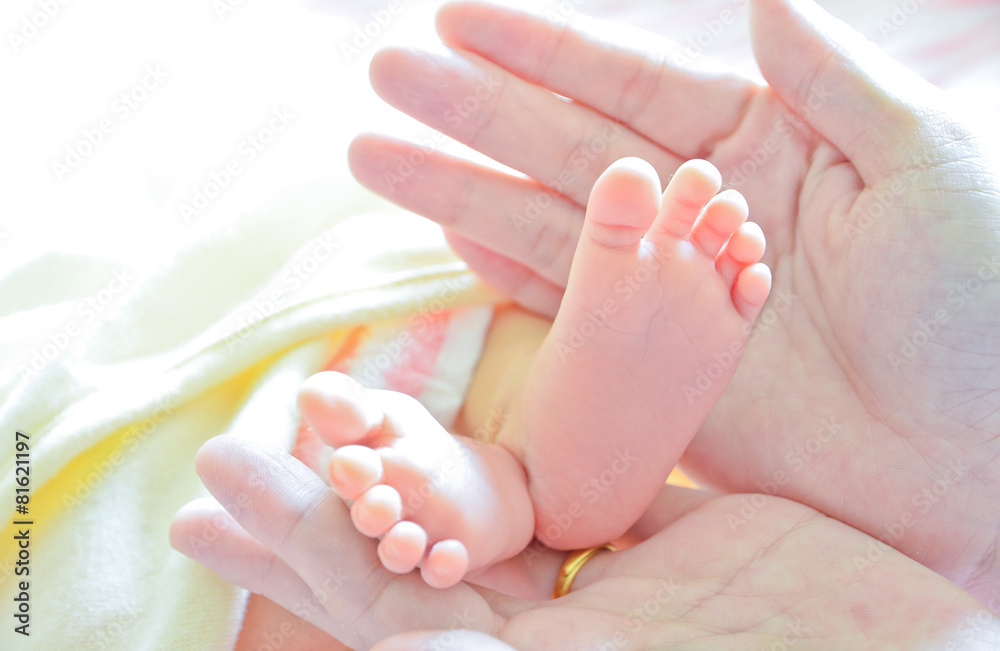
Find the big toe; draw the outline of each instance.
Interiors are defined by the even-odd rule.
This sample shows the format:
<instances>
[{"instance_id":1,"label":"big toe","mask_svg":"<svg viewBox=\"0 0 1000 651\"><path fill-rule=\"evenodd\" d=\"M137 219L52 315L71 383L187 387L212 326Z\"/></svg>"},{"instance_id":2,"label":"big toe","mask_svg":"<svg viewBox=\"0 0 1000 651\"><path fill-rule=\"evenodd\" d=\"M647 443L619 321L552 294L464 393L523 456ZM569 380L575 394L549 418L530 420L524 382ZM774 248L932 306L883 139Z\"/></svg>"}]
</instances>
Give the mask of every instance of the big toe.
<instances>
[{"instance_id":1,"label":"big toe","mask_svg":"<svg viewBox=\"0 0 1000 651\"><path fill-rule=\"evenodd\" d=\"M580 246L584 246L587 239L604 248L617 249L626 249L638 244L647 231L657 213L660 201L660 183L656 171L649 163L637 158L625 158L614 163L596 180L587 206L584 233Z\"/></svg>"},{"instance_id":2,"label":"big toe","mask_svg":"<svg viewBox=\"0 0 1000 651\"><path fill-rule=\"evenodd\" d=\"M359 442L381 423L383 416L379 408L366 394L366 390L354 379L344 374L331 371L325 371L309 377L299 388L298 401L301 414L321 439L330 446L339 447Z\"/></svg>"}]
</instances>

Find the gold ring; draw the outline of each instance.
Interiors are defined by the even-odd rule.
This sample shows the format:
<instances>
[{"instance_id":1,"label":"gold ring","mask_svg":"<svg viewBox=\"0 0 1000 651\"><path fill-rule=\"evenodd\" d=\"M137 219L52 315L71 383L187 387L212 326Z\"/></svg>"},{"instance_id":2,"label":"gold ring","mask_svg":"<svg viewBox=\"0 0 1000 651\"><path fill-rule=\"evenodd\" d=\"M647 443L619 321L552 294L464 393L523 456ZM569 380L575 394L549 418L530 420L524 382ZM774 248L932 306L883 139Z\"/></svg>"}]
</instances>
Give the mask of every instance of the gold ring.
<instances>
[{"instance_id":1,"label":"gold ring","mask_svg":"<svg viewBox=\"0 0 1000 651\"><path fill-rule=\"evenodd\" d=\"M559 598L565 595L570 591L573 581L586 562L599 552L606 549L614 552L618 549L612 544L610 543L603 545L582 550L578 550L570 553L562 565L556 581L552 596L553 600Z\"/></svg>"}]
</instances>

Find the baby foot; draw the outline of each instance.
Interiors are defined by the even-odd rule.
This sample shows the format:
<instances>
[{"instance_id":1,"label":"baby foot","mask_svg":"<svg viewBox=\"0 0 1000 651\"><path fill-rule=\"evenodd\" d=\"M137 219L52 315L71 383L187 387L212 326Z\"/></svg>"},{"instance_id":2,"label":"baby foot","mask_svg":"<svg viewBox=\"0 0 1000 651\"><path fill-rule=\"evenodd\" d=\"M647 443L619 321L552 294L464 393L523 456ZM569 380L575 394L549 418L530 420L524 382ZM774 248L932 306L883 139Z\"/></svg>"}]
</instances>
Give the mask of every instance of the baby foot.
<instances>
[{"instance_id":1,"label":"baby foot","mask_svg":"<svg viewBox=\"0 0 1000 651\"><path fill-rule=\"evenodd\" d=\"M719 193L721 175L708 161L688 161L676 171L663 195L654 169L642 160L626 158L612 165L595 183L561 307L529 377L522 398L524 430L523 457L537 520L536 536L548 544L565 550L602 544L625 532L648 506L733 375L754 322L770 290L770 271L759 262L764 250L764 236L757 225L745 222L749 208L735 189Z\"/></svg>"},{"instance_id":2,"label":"baby foot","mask_svg":"<svg viewBox=\"0 0 1000 651\"><path fill-rule=\"evenodd\" d=\"M534 521L522 467L507 451L497 446L450 435L414 398L396 392L366 389L348 376L330 371L311 376L300 388L299 401L301 413L323 441L336 448L329 464L332 487L343 498L351 502L351 517L360 534L381 538L377 552L385 568L396 573L409 573L419 566L425 583L442 589L458 583L466 573L517 554L530 542Z\"/></svg>"}]
</instances>

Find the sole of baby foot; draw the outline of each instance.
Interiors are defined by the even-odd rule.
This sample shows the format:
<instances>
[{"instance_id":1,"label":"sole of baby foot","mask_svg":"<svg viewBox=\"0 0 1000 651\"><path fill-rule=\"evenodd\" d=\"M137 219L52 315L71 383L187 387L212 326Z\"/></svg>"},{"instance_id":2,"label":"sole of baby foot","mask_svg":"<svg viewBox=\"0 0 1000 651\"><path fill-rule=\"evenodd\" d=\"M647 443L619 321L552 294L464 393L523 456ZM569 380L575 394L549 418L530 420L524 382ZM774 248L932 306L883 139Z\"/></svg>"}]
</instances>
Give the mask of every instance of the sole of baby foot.
<instances>
[{"instance_id":1,"label":"sole of baby foot","mask_svg":"<svg viewBox=\"0 0 1000 651\"><path fill-rule=\"evenodd\" d=\"M707 161L690 161L679 168L662 194L656 173L646 162L627 158L612 165L595 183L562 305L530 375L522 399L525 428L524 460L531 479L531 493L538 520L536 535L549 545L568 550L601 544L623 533L647 508L732 376L756 318L770 290L770 271L759 262L766 244L759 228L747 222L748 206L734 189L718 193L722 177ZM579 512L567 523L566 513Z\"/></svg>"}]
</instances>

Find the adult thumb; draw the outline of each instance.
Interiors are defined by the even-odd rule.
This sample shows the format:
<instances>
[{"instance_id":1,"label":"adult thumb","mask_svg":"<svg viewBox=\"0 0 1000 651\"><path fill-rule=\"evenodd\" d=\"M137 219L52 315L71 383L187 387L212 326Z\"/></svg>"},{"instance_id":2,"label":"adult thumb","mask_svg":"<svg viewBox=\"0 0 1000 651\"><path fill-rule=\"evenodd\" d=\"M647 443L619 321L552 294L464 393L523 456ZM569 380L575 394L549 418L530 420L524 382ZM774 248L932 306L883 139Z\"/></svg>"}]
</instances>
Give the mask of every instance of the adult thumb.
<instances>
[{"instance_id":1,"label":"adult thumb","mask_svg":"<svg viewBox=\"0 0 1000 651\"><path fill-rule=\"evenodd\" d=\"M941 91L890 57L852 28L828 14L811 0L754 0L751 9L751 30L754 52L765 79L781 100L804 122L839 149L849 158L868 185L918 162L923 143L929 149L933 148L931 125L943 95Z\"/></svg>"}]
</instances>

